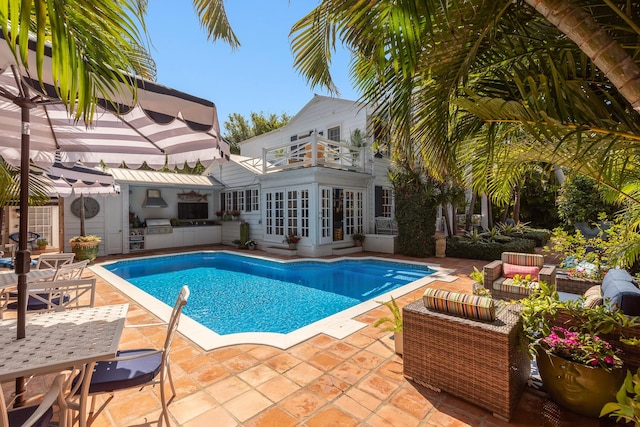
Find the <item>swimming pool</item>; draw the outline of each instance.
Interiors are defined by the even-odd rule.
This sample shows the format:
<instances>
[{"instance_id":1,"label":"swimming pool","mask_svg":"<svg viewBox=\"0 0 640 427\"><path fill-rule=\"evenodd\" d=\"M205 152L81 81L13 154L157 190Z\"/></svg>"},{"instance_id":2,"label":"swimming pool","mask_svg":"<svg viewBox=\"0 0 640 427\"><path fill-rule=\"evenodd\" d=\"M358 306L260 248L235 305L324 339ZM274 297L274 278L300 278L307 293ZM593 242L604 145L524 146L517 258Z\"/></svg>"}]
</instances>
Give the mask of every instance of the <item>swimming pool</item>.
<instances>
[{"instance_id":1,"label":"swimming pool","mask_svg":"<svg viewBox=\"0 0 640 427\"><path fill-rule=\"evenodd\" d=\"M312 259L284 262L220 251L143 258L106 263L94 269L99 276L106 273L95 270L102 268L109 274L104 278L113 283L113 276L133 286L124 291L131 296L132 292L147 294L171 307L181 286L188 285L191 290L191 297L183 312L198 324L210 329L223 342L235 341L234 336L259 335L265 336L280 335L292 337L308 327L341 314L353 317L353 308L375 299L388 300L393 292L410 284L421 287L437 270L422 263L386 261L380 258L343 258L329 261Z\"/></svg>"}]
</instances>

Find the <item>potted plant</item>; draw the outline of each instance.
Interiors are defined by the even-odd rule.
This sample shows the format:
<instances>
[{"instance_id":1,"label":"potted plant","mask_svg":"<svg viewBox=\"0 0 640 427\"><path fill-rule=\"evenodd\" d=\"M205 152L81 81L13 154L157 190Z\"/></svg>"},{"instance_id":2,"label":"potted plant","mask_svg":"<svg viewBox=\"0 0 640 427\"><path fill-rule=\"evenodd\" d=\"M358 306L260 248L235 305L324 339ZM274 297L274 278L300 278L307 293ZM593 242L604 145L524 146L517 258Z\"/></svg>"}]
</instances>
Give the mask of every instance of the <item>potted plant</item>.
<instances>
[{"instance_id":1,"label":"potted plant","mask_svg":"<svg viewBox=\"0 0 640 427\"><path fill-rule=\"evenodd\" d=\"M386 325L382 330L394 333L394 338L395 352L401 356L403 353L403 334L402 336L403 327L401 311L393 297L391 297L391 300L386 302L376 301L376 302L384 305L391 311L391 317L387 316L380 318L374 323L374 327L379 327L382 325Z\"/></svg>"},{"instance_id":2,"label":"potted plant","mask_svg":"<svg viewBox=\"0 0 640 427\"><path fill-rule=\"evenodd\" d=\"M48 242L47 240L43 238L44 239L39 239L36 241L36 245L40 251L46 249Z\"/></svg>"},{"instance_id":3,"label":"potted plant","mask_svg":"<svg viewBox=\"0 0 640 427\"><path fill-rule=\"evenodd\" d=\"M616 422L623 420L628 423L632 423L637 426L640 425L640 393L635 392L640 389L640 367L633 376L630 371L627 371L625 381L616 395L616 401L607 403L603 408L600 415L601 417L607 415L611 417L616 417Z\"/></svg>"},{"instance_id":4,"label":"potted plant","mask_svg":"<svg viewBox=\"0 0 640 427\"><path fill-rule=\"evenodd\" d=\"M583 307L583 300L561 302L555 289L541 281L538 288L533 290L529 296L520 300L523 332L528 345L530 357L536 358L538 368L545 390L556 403L572 411L586 416L597 417L605 404L614 400L616 392L624 380L624 373L618 350L600 336L628 322L624 315L603 305L592 308ZM578 320L568 326L559 326L557 320L560 311L566 311Z\"/></svg>"},{"instance_id":5,"label":"potted plant","mask_svg":"<svg viewBox=\"0 0 640 427\"><path fill-rule=\"evenodd\" d=\"M288 244L289 245L289 249L295 249L298 242L299 242L300 238L296 235L292 233L290 233L286 235L284 240L283 241L283 242Z\"/></svg>"},{"instance_id":6,"label":"potted plant","mask_svg":"<svg viewBox=\"0 0 640 427\"><path fill-rule=\"evenodd\" d=\"M75 260L79 261L84 260L88 260L92 263L98 255L101 238L94 235L88 235L86 236L75 236L70 239L69 242L71 246L71 250L75 253Z\"/></svg>"},{"instance_id":7,"label":"potted plant","mask_svg":"<svg viewBox=\"0 0 640 427\"><path fill-rule=\"evenodd\" d=\"M224 211L220 210L215 212L216 217L220 220L222 219L224 215Z\"/></svg>"},{"instance_id":8,"label":"potted plant","mask_svg":"<svg viewBox=\"0 0 640 427\"><path fill-rule=\"evenodd\" d=\"M249 250L253 250L257 247L257 243L253 240L250 240L246 242L246 246Z\"/></svg>"},{"instance_id":9,"label":"potted plant","mask_svg":"<svg viewBox=\"0 0 640 427\"><path fill-rule=\"evenodd\" d=\"M474 295L487 296L491 295L489 290L484 287L484 275L483 271L479 271L474 265L474 271L469 274L469 276L474 282L472 286L472 292Z\"/></svg>"},{"instance_id":10,"label":"potted plant","mask_svg":"<svg viewBox=\"0 0 640 427\"><path fill-rule=\"evenodd\" d=\"M232 210L231 213L232 216L234 221L237 221L239 218L241 214L242 213L238 210Z\"/></svg>"},{"instance_id":11,"label":"potted plant","mask_svg":"<svg viewBox=\"0 0 640 427\"><path fill-rule=\"evenodd\" d=\"M237 248L239 249L241 246L241 241L238 239L234 239L232 242L236 247Z\"/></svg>"},{"instance_id":12,"label":"potted plant","mask_svg":"<svg viewBox=\"0 0 640 427\"><path fill-rule=\"evenodd\" d=\"M362 246L366 236L364 234L360 233L354 233L352 236L353 241L356 246Z\"/></svg>"}]
</instances>

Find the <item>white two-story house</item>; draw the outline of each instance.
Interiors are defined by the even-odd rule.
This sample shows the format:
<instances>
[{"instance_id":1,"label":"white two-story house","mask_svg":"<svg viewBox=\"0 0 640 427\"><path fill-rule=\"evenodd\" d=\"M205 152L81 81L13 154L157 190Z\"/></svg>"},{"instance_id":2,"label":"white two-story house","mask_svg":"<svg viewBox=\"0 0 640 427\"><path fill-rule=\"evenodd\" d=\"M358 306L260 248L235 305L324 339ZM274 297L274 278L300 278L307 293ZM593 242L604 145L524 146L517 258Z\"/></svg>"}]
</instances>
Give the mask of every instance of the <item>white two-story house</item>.
<instances>
[{"instance_id":1,"label":"white two-story house","mask_svg":"<svg viewBox=\"0 0 640 427\"><path fill-rule=\"evenodd\" d=\"M391 184L388 178L389 161L386 155L372 151L371 110L366 106L352 101L316 95L288 124L271 132L254 137L241 143L241 155L232 155L229 162L212 165L205 173L226 187L220 193L218 209L224 211L240 210L242 220L249 223L251 237L264 249L283 247L285 235L292 234L300 237L296 253L308 256L327 256L353 246L352 236L356 233L375 233L375 217L393 218L393 200ZM223 232L223 243L227 243Z\"/></svg>"}]
</instances>

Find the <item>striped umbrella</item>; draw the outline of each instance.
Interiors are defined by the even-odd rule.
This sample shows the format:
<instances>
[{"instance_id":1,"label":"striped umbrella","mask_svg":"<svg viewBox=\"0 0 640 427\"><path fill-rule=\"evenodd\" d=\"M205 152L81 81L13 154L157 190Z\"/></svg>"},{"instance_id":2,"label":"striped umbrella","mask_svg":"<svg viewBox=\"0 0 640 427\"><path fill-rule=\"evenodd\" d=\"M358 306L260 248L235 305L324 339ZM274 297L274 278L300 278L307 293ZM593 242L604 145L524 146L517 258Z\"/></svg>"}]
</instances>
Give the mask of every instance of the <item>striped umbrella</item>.
<instances>
[{"instance_id":1,"label":"striped umbrella","mask_svg":"<svg viewBox=\"0 0 640 427\"><path fill-rule=\"evenodd\" d=\"M30 79L27 71L15 59L5 41L0 41L0 154L8 163L21 167L21 183L20 206L28 206L28 177L30 161L45 168L52 166L57 155L63 164L70 165L80 162L88 166L95 166L102 162L109 166L117 166L123 163L130 167L137 167L145 163L153 168L160 168L167 163L170 167L186 165L194 166L198 160L205 165L229 158L229 146L221 139L215 104L211 102L149 81L132 77L138 88L137 102L122 95L112 96L111 100L117 102L117 110L104 100L99 102L94 122L88 127L83 121L76 122L56 97L53 77L44 73L44 87ZM17 338L26 337L26 275L29 271L30 255L27 246L28 209L23 209L19 226L19 248L16 254L16 273L18 277L18 313ZM35 70L35 42L30 39L29 69ZM51 70L50 51L45 49L45 70Z\"/></svg>"}]
</instances>

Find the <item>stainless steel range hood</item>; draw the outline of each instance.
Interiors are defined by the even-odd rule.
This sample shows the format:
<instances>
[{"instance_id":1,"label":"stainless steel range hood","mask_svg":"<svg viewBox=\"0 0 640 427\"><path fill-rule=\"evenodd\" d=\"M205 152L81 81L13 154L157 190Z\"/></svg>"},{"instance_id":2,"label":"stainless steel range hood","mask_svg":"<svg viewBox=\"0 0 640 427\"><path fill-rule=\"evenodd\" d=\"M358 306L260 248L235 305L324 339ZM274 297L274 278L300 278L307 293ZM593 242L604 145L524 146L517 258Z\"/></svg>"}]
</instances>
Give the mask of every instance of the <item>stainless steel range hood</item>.
<instances>
[{"instance_id":1,"label":"stainless steel range hood","mask_svg":"<svg viewBox=\"0 0 640 427\"><path fill-rule=\"evenodd\" d=\"M147 189L147 193L146 197L142 206L144 208L161 208L168 207L168 205L161 196L160 190L154 189Z\"/></svg>"}]
</instances>

